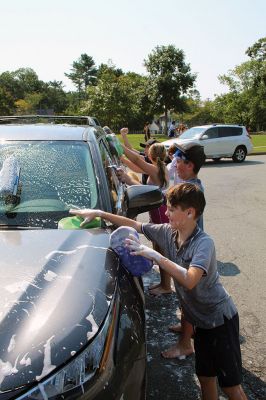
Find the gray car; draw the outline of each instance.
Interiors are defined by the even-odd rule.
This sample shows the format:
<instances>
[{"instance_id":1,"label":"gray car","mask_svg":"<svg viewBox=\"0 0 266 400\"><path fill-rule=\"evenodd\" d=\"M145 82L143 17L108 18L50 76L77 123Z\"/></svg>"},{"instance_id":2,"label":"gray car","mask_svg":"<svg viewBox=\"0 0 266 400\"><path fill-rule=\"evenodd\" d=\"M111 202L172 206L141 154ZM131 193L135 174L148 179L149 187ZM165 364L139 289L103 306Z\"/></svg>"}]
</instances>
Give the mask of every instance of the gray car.
<instances>
[{"instance_id":1,"label":"gray car","mask_svg":"<svg viewBox=\"0 0 266 400\"><path fill-rule=\"evenodd\" d=\"M69 215L69 208L95 208L135 218L137 214L159 206L163 200L160 190L154 186L137 186L127 187L118 181L115 170L119 162L115 149L106 138L103 131L94 118L60 117L36 117L0 118L0 251L1 255L0 272L1 301L0 310L0 399L105 399L145 400L146 360L144 299L141 280L131 275L121 264L115 253L109 247L110 234L115 227L109 226L103 221L96 221L95 225L87 229L59 229Z\"/></svg>"}]
</instances>

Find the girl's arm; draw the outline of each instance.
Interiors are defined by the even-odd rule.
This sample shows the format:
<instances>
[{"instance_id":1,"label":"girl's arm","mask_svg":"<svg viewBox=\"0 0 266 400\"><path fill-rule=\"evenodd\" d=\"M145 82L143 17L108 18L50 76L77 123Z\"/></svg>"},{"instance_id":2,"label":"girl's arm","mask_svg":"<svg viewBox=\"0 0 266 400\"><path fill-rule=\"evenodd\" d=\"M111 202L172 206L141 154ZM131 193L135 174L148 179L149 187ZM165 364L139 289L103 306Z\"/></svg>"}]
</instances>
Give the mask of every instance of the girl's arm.
<instances>
[{"instance_id":1,"label":"girl's arm","mask_svg":"<svg viewBox=\"0 0 266 400\"><path fill-rule=\"evenodd\" d=\"M120 160L122 160L120 161L134 172L139 173L144 173L143 170L133 163L133 162L126 158L122 156L121 156Z\"/></svg>"},{"instance_id":2,"label":"girl's arm","mask_svg":"<svg viewBox=\"0 0 266 400\"><path fill-rule=\"evenodd\" d=\"M142 156L127 148L123 145L122 146L124 150L124 153L130 161L138 166L138 167L142 169L144 173L151 176L152 178L155 177L155 180L158 180L157 174L158 175L158 167L150 163L146 162Z\"/></svg>"},{"instance_id":3,"label":"girl's arm","mask_svg":"<svg viewBox=\"0 0 266 400\"><path fill-rule=\"evenodd\" d=\"M128 135L127 137L128 132L128 128L122 128L120 131L121 136L125 146L135 152L138 153L138 151L133 148L128 139Z\"/></svg>"},{"instance_id":4,"label":"girl's arm","mask_svg":"<svg viewBox=\"0 0 266 400\"><path fill-rule=\"evenodd\" d=\"M120 226L126 226L131 227L137 230L137 232L142 233L141 226L142 226L141 222L139 222L129 218L117 215L100 210L90 209L70 209L68 213L73 214L84 218L84 221L80 224L81 228L84 225L97 217L101 217L100 218L108 221L115 225Z\"/></svg>"}]
</instances>

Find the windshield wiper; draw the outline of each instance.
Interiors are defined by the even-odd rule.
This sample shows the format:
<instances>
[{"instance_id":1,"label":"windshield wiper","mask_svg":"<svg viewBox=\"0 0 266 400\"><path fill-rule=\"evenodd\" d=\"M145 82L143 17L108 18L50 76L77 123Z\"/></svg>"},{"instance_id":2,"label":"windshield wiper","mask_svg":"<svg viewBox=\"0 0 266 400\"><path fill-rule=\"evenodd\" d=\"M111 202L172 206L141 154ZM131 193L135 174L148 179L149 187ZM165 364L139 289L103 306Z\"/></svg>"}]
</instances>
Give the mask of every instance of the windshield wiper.
<instances>
[{"instance_id":1,"label":"windshield wiper","mask_svg":"<svg viewBox=\"0 0 266 400\"><path fill-rule=\"evenodd\" d=\"M42 230L43 228L44 227L38 226L32 226L20 225L0 224L0 231L1 229L4 230Z\"/></svg>"}]
</instances>

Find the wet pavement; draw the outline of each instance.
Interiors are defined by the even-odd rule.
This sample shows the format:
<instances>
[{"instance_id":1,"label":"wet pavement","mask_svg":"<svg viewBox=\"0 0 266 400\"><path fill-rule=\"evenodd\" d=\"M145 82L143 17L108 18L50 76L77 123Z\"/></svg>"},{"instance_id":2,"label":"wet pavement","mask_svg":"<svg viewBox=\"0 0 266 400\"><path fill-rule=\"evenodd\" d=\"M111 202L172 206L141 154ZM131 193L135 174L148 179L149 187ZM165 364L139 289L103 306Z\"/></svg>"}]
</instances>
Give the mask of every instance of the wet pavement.
<instances>
[{"instance_id":1,"label":"wet pavement","mask_svg":"<svg viewBox=\"0 0 266 400\"><path fill-rule=\"evenodd\" d=\"M153 296L148 294L148 287L152 284L159 282L159 274L155 268L143 277L145 291L146 307L147 333L147 363L148 367L147 380L147 400L200 400L200 391L198 382L194 370L194 355L187 357L185 360L171 359L166 360L160 355L161 351L166 349L172 345L178 339L178 335L170 332L168 329L169 325L174 324L180 321L178 317L178 301L175 293L159 296ZM244 368L243 373L244 379L243 386L249 400L266 400L266 383ZM219 400L223 400L227 398L220 393Z\"/></svg>"}]
</instances>

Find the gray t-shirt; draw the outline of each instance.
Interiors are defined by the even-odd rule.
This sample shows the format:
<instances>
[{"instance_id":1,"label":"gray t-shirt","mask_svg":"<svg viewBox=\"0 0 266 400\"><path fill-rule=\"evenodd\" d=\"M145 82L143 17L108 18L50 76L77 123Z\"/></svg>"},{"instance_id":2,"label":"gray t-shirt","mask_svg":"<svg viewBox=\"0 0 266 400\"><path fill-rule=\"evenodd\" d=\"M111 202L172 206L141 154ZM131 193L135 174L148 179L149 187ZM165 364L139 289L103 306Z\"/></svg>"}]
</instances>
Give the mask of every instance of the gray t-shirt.
<instances>
[{"instance_id":1,"label":"gray t-shirt","mask_svg":"<svg viewBox=\"0 0 266 400\"><path fill-rule=\"evenodd\" d=\"M194 288L190 290L183 287L175 280L175 288L186 319L195 326L204 329L210 329L224 324L224 316L230 319L238 312L230 296L220 282L218 274L214 242L210 237L197 226L192 234L180 248L177 247L177 238L178 232L172 230L170 224L154 224L146 223L142 225L142 232L151 241L157 243L162 250L165 257L187 269L191 266L200 268L205 272L199 282Z\"/></svg>"}]
</instances>

